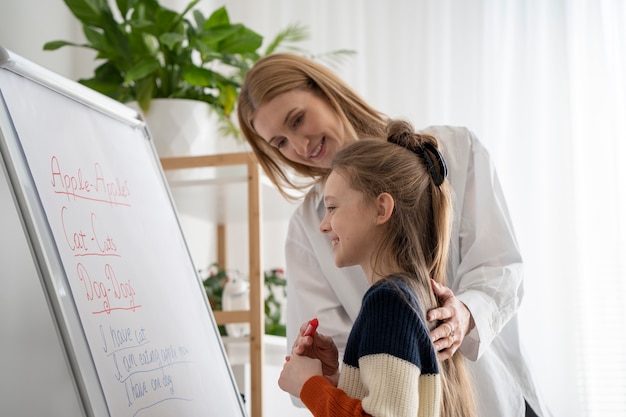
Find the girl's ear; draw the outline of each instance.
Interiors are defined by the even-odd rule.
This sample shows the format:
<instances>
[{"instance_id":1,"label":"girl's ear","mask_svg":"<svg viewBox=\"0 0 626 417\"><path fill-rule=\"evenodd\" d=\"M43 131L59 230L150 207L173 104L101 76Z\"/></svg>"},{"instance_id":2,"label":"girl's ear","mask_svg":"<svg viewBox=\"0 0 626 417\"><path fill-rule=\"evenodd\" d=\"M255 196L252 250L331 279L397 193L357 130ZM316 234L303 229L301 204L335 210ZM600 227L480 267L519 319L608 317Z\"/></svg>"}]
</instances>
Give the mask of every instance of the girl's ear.
<instances>
[{"instance_id":1,"label":"girl's ear","mask_svg":"<svg viewBox=\"0 0 626 417\"><path fill-rule=\"evenodd\" d=\"M377 210L376 224L378 225L386 223L390 218L394 208L395 202L392 196L388 193L382 193L376 198Z\"/></svg>"}]
</instances>

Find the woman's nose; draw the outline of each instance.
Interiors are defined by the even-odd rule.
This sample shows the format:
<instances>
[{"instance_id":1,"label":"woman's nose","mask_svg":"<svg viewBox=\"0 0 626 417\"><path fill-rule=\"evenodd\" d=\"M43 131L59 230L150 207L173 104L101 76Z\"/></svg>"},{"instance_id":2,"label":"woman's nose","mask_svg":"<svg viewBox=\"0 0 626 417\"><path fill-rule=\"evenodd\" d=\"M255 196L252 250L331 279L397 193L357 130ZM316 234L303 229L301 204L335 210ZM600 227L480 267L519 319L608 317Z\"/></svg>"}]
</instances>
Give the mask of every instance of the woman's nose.
<instances>
[{"instance_id":1,"label":"woman's nose","mask_svg":"<svg viewBox=\"0 0 626 417\"><path fill-rule=\"evenodd\" d=\"M308 155L308 147L309 141L307 138L303 137L297 137L293 139L293 145L295 152L299 155L303 157L307 157Z\"/></svg>"}]
</instances>

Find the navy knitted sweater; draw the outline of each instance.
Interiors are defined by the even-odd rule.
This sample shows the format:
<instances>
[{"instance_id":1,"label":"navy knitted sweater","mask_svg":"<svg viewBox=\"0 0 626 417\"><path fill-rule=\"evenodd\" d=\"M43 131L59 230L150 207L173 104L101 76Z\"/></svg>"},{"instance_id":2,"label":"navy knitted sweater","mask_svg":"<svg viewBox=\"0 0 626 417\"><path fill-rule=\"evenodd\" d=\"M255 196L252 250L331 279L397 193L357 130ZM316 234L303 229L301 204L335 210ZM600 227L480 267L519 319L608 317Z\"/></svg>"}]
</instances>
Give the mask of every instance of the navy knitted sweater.
<instances>
[{"instance_id":1,"label":"navy knitted sweater","mask_svg":"<svg viewBox=\"0 0 626 417\"><path fill-rule=\"evenodd\" d=\"M441 394L439 370L437 359L422 312L412 289L405 281L397 278L388 278L372 286L363 297L361 310L354 324L347 342L342 369L337 389L322 377L313 377L306 382L301 393L301 399L316 416L355 416L362 415L381 416L434 417L439 415Z\"/></svg>"}]
</instances>

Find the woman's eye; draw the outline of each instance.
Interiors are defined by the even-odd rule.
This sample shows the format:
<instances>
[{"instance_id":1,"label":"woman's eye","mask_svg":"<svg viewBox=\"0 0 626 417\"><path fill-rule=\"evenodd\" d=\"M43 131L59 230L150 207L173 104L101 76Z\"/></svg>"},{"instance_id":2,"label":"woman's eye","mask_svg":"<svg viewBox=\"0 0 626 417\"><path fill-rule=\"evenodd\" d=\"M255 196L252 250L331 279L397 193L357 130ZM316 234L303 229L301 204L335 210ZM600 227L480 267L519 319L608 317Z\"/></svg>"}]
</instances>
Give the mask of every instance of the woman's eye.
<instances>
[{"instance_id":1,"label":"woman's eye","mask_svg":"<svg viewBox=\"0 0 626 417\"><path fill-rule=\"evenodd\" d=\"M293 119L292 124L292 128L296 128L297 127L302 123L304 117L304 113L300 113Z\"/></svg>"},{"instance_id":2,"label":"woman's eye","mask_svg":"<svg viewBox=\"0 0 626 417\"><path fill-rule=\"evenodd\" d=\"M276 139L271 141L270 145L275 148L280 149L286 144L286 139L284 138L280 138L282 139Z\"/></svg>"},{"instance_id":3,"label":"woman's eye","mask_svg":"<svg viewBox=\"0 0 626 417\"><path fill-rule=\"evenodd\" d=\"M285 140L284 138L277 141L275 146L279 149L286 145L286 138Z\"/></svg>"},{"instance_id":4,"label":"woman's eye","mask_svg":"<svg viewBox=\"0 0 626 417\"><path fill-rule=\"evenodd\" d=\"M333 206L327 206L326 209L327 212L331 212L336 208Z\"/></svg>"}]
</instances>

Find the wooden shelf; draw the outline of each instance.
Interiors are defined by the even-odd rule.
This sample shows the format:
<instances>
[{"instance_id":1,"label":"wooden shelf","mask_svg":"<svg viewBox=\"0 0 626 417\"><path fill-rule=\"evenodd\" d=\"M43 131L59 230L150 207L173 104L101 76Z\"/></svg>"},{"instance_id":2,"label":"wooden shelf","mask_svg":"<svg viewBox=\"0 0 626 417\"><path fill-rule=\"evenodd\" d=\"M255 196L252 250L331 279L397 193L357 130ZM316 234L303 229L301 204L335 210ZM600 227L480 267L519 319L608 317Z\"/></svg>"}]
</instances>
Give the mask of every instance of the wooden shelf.
<instances>
[{"instance_id":1,"label":"wooden shelf","mask_svg":"<svg viewBox=\"0 0 626 417\"><path fill-rule=\"evenodd\" d=\"M249 348L251 397L250 402L251 417L262 417L264 347L263 343L264 327L264 309L263 290L264 276L261 264L261 222L263 210L261 195L262 181L260 168L252 152L211 155L161 158L161 164L168 177L168 182L178 211L188 214L196 213L199 217L210 218L220 226L233 219L230 204L234 207L246 207L247 211L237 213L238 218L247 221L249 240L250 311L213 312L217 324L250 322ZM187 171L191 169L197 169L192 178L180 179L177 171ZM199 185L209 188L209 193L200 193L196 190L184 191ZM207 168L230 170L229 175L213 171L205 172ZM238 202L229 204L229 199L223 196L237 195ZM241 190L232 190L240 186ZM232 172L240 174L234 176Z\"/></svg>"},{"instance_id":2,"label":"wooden shelf","mask_svg":"<svg viewBox=\"0 0 626 417\"><path fill-rule=\"evenodd\" d=\"M250 315L250 311L246 310L233 310L231 311L214 311L213 313L217 324L219 325L231 323L245 323L251 321Z\"/></svg>"},{"instance_id":3,"label":"wooden shelf","mask_svg":"<svg viewBox=\"0 0 626 417\"><path fill-rule=\"evenodd\" d=\"M166 171L167 180L178 211L186 215L201 219L207 219L218 224L240 223L248 221L248 194L247 189L249 180L246 165L224 165L226 160L223 155L233 155L233 161L242 162L242 157L249 153L230 154L188 157L189 166L184 166L186 158L167 158L163 166ZM260 191L263 196L261 200L261 210L263 214L262 221L282 221L289 218L295 209L297 205L288 201L281 195L267 177L261 174L260 179ZM211 166L201 166L202 163L215 163L221 165Z\"/></svg>"}]
</instances>

